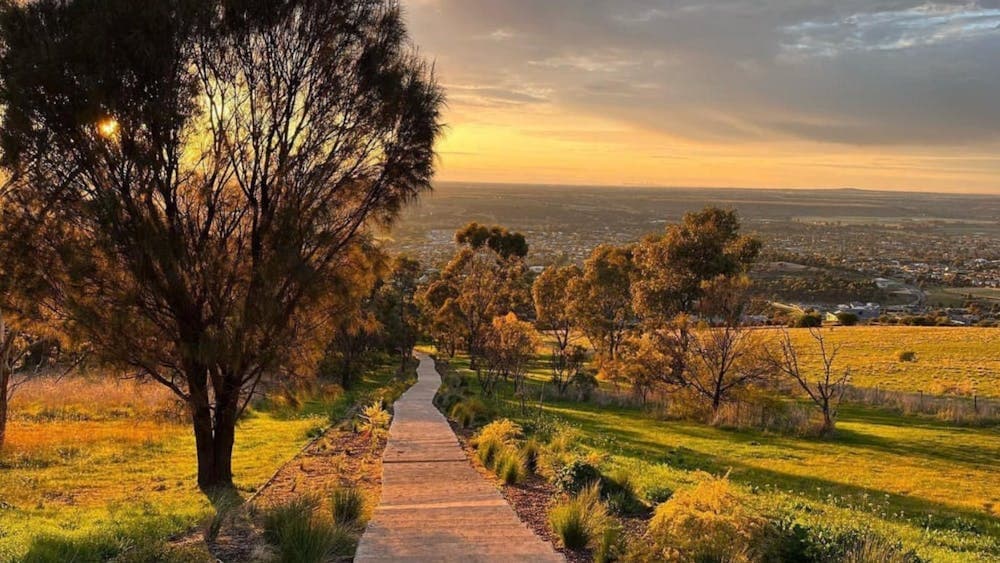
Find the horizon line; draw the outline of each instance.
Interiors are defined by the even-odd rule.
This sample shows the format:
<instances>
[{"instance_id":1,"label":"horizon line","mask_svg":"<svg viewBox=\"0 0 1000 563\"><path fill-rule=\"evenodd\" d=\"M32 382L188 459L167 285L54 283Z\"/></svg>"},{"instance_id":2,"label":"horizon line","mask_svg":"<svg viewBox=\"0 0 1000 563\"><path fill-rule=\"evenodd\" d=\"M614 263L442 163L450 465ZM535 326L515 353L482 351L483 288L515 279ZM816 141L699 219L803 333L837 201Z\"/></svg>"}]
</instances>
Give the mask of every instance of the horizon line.
<instances>
[{"instance_id":1,"label":"horizon line","mask_svg":"<svg viewBox=\"0 0 1000 563\"><path fill-rule=\"evenodd\" d=\"M432 185L460 184L479 186L551 187L556 188L640 189L663 190L712 190L735 191L807 191L819 192L852 191L876 194L910 194L948 196L960 196L995 197L1000 196L1000 186L994 191L938 191L913 188L903 189L852 187L784 187L734 186L710 186L634 184L582 184L551 182L536 182L449 180L433 180Z\"/></svg>"}]
</instances>

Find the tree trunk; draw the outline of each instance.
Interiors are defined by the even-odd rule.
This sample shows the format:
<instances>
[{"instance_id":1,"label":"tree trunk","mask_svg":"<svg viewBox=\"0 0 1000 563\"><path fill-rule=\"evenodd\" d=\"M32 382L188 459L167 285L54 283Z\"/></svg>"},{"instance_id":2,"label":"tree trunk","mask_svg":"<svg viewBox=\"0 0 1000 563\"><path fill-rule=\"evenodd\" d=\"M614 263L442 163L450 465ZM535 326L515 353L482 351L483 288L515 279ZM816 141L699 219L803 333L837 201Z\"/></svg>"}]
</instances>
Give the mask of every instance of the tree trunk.
<instances>
[{"instance_id":1,"label":"tree trunk","mask_svg":"<svg viewBox=\"0 0 1000 563\"><path fill-rule=\"evenodd\" d=\"M232 455L235 439L235 428L238 411L239 390L224 390L215 396L215 417L205 386L192 386L190 405L196 444L198 471L198 486L205 493L209 495L217 494L233 488Z\"/></svg>"},{"instance_id":2,"label":"tree trunk","mask_svg":"<svg viewBox=\"0 0 1000 563\"><path fill-rule=\"evenodd\" d=\"M6 373L0 373L0 449L2 449L5 443L6 431L8 415L8 382Z\"/></svg>"},{"instance_id":3,"label":"tree trunk","mask_svg":"<svg viewBox=\"0 0 1000 563\"><path fill-rule=\"evenodd\" d=\"M835 429L835 422L831 413L830 409L828 405L823 405L823 413L824 419L823 424L820 431L821 435L825 436L829 435L833 433Z\"/></svg>"}]
</instances>

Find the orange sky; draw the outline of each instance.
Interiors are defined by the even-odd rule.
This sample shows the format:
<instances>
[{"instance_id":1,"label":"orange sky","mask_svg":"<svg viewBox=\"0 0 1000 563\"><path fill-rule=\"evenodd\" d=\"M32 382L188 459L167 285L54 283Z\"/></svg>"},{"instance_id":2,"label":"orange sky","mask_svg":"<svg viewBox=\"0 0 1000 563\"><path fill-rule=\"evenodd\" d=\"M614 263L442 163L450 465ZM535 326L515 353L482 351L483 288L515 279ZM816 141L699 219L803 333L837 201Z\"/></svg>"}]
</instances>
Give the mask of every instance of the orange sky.
<instances>
[{"instance_id":1,"label":"orange sky","mask_svg":"<svg viewBox=\"0 0 1000 563\"><path fill-rule=\"evenodd\" d=\"M854 187L891 190L991 193L1000 192L1000 174L994 154L976 154L959 149L953 151L888 148L856 148L832 144L793 142L722 144L701 143L642 128L634 125L556 109L526 112L524 108L512 108L506 111L494 111L487 121L481 116L454 109L446 115L448 129L438 148L440 159L439 181L600 185L790 188Z\"/></svg>"},{"instance_id":2,"label":"orange sky","mask_svg":"<svg viewBox=\"0 0 1000 563\"><path fill-rule=\"evenodd\" d=\"M1000 96L1000 64L983 49L1000 47L1000 11L966 2L953 7L900 2L889 11L870 11L871 2L843 2L843 11L827 11L803 0L795 13L756 11L742 0L680 1L677 13L663 12L656 1L574 3L569 1L410 0L404 3L415 41L430 59L448 95L447 132L439 145L441 181L671 186L855 188L1000 194ZM738 29L726 30L725 9L742 15Z\"/></svg>"}]
</instances>

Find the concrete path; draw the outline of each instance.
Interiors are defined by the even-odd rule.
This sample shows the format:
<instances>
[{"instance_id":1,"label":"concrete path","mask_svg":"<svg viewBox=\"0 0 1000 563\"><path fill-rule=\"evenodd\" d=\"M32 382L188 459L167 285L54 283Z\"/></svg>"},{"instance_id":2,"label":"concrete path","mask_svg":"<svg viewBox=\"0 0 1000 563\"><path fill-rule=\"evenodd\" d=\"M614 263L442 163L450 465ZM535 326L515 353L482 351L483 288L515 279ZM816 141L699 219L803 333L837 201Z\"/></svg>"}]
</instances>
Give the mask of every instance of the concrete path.
<instances>
[{"instance_id":1,"label":"concrete path","mask_svg":"<svg viewBox=\"0 0 1000 563\"><path fill-rule=\"evenodd\" d=\"M435 561L490 562L513 561L551 562L565 561L551 547L523 524L493 485L484 480L470 464L446 420L431 402L442 382L430 358L421 355L417 383L394 405L395 414L383 460L382 500L360 542L355 560L360 563L388 561Z\"/></svg>"}]
</instances>

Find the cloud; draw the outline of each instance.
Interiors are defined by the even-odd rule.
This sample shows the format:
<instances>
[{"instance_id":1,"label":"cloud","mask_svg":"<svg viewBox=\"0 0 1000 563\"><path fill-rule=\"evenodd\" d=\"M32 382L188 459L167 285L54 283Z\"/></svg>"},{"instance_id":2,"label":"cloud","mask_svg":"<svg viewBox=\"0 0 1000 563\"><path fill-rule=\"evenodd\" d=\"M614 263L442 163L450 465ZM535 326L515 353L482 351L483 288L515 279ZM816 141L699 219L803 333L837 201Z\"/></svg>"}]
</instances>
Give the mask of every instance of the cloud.
<instances>
[{"instance_id":1,"label":"cloud","mask_svg":"<svg viewBox=\"0 0 1000 563\"><path fill-rule=\"evenodd\" d=\"M765 143L802 141L864 147L921 147L994 146L1000 142L1000 2L881 0L544 0L404 0L412 33L424 52L435 58L444 84L461 85L450 89L452 106L488 105L492 107L548 104L589 115L618 120L675 137L711 143Z\"/></svg>"}]
</instances>

